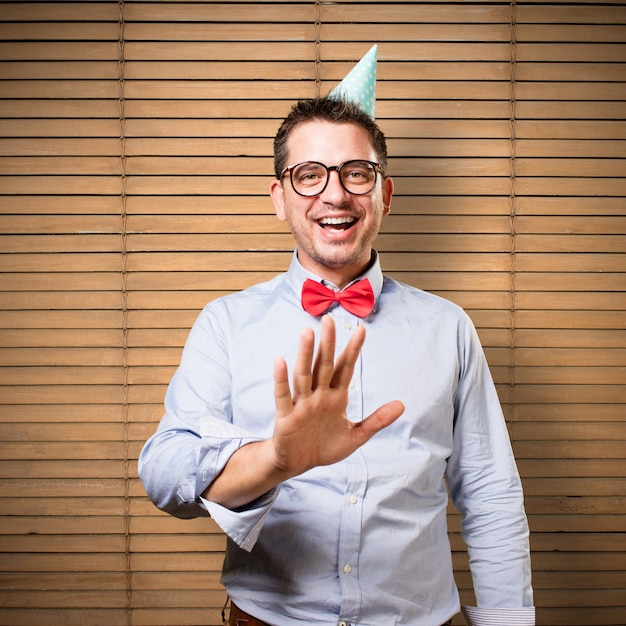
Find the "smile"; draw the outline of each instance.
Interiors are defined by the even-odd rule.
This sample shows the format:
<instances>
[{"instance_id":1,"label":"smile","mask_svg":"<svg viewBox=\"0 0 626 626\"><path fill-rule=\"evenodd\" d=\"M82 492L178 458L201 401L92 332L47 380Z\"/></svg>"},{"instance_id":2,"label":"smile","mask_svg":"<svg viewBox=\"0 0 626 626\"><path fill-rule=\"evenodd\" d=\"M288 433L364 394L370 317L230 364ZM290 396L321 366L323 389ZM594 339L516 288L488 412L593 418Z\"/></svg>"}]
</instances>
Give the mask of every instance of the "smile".
<instances>
[{"instance_id":1,"label":"smile","mask_svg":"<svg viewBox=\"0 0 626 626\"><path fill-rule=\"evenodd\" d=\"M319 223L323 228L333 230L345 230L349 228L356 222L356 218L351 216L345 216L343 217L325 217L319 220Z\"/></svg>"}]
</instances>

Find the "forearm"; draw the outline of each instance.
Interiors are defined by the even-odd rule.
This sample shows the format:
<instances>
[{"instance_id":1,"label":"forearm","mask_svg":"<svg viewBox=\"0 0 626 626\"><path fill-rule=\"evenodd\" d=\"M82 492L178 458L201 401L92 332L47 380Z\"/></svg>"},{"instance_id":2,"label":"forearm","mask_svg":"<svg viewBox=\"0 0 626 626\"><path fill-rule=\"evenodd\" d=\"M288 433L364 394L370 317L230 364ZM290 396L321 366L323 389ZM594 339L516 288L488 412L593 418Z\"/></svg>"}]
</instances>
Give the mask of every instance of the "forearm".
<instances>
[{"instance_id":1,"label":"forearm","mask_svg":"<svg viewBox=\"0 0 626 626\"><path fill-rule=\"evenodd\" d=\"M506 479L497 480L493 475L490 483L477 491L469 501L460 502L459 509L462 515L461 529L468 549L475 594L479 607L495 607L518 608L533 606L529 543L529 528L524 510L521 484L517 475L513 474Z\"/></svg>"},{"instance_id":2,"label":"forearm","mask_svg":"<svg viewBox=\"0 0 626 626\"><path fill-rule=\"evenodd\" d=\"M229 461L239 449L261 440L219 418L202 418L195 427L179 418L171 411L164 415L158 430L146 443L139 457L139 474L149 497L157 507L177 517L188 518L208 515L206 504L201 498L207 489L222 473Z\"/></svg>"},{"instance_id":3,"label":"forearm","mask_svg":"<svg viewBox=\"0 0 626 626\"><path fill-rule=\"evenodd\" d=\"M230 509L234 510L249 504L292 476L277 469L274 459L273 441L269 439L244 445L234 452L220 474L215 478L202 495L208 500Z\"/></svg>"}]
</instances>

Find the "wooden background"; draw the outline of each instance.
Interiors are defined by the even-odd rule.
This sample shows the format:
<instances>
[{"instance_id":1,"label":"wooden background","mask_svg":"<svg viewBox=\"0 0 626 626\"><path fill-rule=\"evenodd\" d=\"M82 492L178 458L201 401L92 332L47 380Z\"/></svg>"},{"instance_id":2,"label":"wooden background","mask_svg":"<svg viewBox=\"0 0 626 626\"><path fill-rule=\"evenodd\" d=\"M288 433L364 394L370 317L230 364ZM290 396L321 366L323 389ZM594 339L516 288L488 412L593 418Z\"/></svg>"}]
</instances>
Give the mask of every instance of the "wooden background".
<instances>
[{"instance_id":1,"label":"wooden background","mask_svg":"<svg viewBox=\"0 0 626 626\"><path fill-rule=\"evenodd\" d=\"M479 328L499 391L523 478L532 536L534 581L539 625L626 625L625 405L626 401L626 4L612 1L424 2L168 2L0 2L0 485L1 509L0 623L13 626L218 625L225 595L219 583L224 537L210 520L179 521L158 512L147 500L135 473L137 453L160 419L164 392L195 316L208 300L275 275L288 266L293 241L274 216L266 191L272 175L272 136L295 99L328 93L374 43L379 44L377 117L388 138L397 195L378 241L385 269L394 277L447 297L466 308ZM456 513L449 513L458 583L465 601L471 601L471 585Z\"/></svg>"}]
</instances>

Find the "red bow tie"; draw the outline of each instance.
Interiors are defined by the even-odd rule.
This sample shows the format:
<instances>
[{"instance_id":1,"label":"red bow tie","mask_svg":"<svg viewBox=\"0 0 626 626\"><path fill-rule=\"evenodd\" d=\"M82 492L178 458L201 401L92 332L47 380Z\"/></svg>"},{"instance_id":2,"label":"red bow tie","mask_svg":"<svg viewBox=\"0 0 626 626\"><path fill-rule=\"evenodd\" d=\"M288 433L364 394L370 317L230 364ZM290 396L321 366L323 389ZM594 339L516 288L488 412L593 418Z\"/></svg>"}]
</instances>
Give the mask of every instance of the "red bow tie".
<instances>
[{"instance_id":1,"label":"red bow tie","mask_svg":"<svg viewBox=\"0 0 626 626\"><path fill-rule=\"evenodd\" d=\"M361 280L344 290L336 292L326 287L319 282L306 278L302 290L302 306L307 312L316 317L324 313L335 302L339 302L341 306L349 312L359 317L364 318L372 312L375 301L374 293L370 281L366 279Z\"/></svg>"}]
</instances>

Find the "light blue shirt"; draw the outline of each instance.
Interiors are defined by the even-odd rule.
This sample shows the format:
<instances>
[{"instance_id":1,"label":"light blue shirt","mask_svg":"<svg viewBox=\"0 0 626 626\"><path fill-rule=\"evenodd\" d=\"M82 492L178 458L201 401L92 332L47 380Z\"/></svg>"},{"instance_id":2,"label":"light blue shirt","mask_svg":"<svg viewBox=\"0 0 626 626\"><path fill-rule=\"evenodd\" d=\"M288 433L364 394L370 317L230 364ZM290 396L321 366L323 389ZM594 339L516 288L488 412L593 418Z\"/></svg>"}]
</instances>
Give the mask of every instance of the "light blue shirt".
<instances>
[{"instance_id":1,"label":"light blue shirt","mask_svg":"<svg viewBox=\"0 0 626 626\"><path fill-rule=\"evenodd\" d=\"M222 583L239 608L272 625L439 626L460 610L446 526L448 491L462 515L462 533L468 546L475 593L484 616L465 614L470 623L534 624L527 527L522 490L500 405L475 329L467 315L453 303L383 276L377 259L366 274L376 293L375 311L363 320L335 305L330 311L337 328L338 353L361 323L368 332L349 390L348 418L357 423L387 401L400 399L406 407L404 414L345 460L330 466L316 468L286 482L243 509L233 512L200 496L240 446L272 436L275 412L272 371L275 358L282 355L293 372L299 335L306 326L319 333L321 320L306 313L300 305L301 286L306 278L317 278L302 268L294 255L289 271L265 283L208 303L192 328L179 367L166 393L166 412L156 433L146 444L139 459L140 476L152 501L165 511L182 518L211 515L228 536Z\"/></svg>"}]
</instances>

